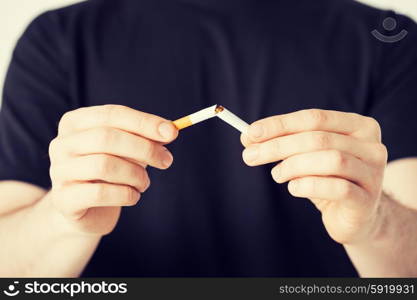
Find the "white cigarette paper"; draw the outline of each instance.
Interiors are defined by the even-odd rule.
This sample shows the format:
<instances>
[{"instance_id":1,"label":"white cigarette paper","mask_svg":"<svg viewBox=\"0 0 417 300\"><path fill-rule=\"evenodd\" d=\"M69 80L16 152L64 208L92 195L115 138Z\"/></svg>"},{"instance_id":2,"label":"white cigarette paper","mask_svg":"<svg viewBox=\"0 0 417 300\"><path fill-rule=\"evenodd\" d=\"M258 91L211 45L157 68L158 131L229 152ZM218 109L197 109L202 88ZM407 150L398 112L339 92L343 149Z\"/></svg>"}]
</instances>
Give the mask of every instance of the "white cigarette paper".
<instances>
[{"instance_id":1,"label":"white cigarette paper","mask_svg":"<svg viewBox=\"0 0 417 300\"><path fill-rule=\"evenodd\" d=\"M249 125L249 124L244 121L234 114L225 108L220 106L223 110L219 110L219 106L217 106L218 111L220 111L215 115L236 129L242 133L246 133L248 129Z\"/></svg>"},{"instance_id":2,"label":"white cigarette paper","mask_svg":"<svg viewBox=\"0 0 417 300\"><path fill-rule=\"evenodd\" d=\"M213 106L203 109L194 113L188 116L193 124L197 124L198 123L206 120L211 118L215 116L216 114L215 110L217 105L213 105Z\"/></svg>"}]
</instances>

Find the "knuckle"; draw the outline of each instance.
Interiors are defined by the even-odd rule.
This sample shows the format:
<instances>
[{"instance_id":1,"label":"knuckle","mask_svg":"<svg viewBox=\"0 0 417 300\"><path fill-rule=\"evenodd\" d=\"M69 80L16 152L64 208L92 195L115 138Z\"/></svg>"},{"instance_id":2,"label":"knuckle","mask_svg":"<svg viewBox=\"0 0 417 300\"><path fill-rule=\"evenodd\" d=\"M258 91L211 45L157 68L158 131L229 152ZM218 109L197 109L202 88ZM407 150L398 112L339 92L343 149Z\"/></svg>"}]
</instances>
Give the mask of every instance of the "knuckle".
<instances>
[{"instance_id":1,"label":"knuckle","mask_svg":"<svg viewBox=\"0 0 417 300\"><path fill-rule=\"evenodd\" d=\"M339 184L339 192L341 197L348 199L352 197L354 193L354 191L353 184L350 183L346 181L344 181Z\"/></svg>"},{"instance_id":2,"label":"knuckle","mask_svg":"<svg viewBox=\"0 0 417 300\"><path fill-rule=\"evenodd\" d=\"M338 170L345 168L346 168L348 161L346 156L340 151L336 150L332 150L331 153L331 160L335 169Z\"/></svg>"},{"instance_id":3,"label":"knuckle","mask_svg":"<svg viewBox=\"0 0 417 300\"><path fill-rule=\"evenodd\" d=\"M384 144L380 143L378 144L377 145L374 154L378 163L384 164L387 162L388 158L388 152L387 148Z\"/></svg>"},{"instance_id":4,"label":"knuckle","mask_svg":"<svg viewBox=\"0 0 417 300\"><path fill-rule=\"evenodd\" d=\"M148 118L142 115L143 116L138 117L137 120L137 127L140 132L144 131L146 127L146 123L149 121Z\"/></svg>"},{"instance_id":5,"label":"knuckle","mask_svg":"<svg viewBox=\"0 0 417 300\"><path fill-rule=\"evenodd\" d=\"M307 125L313 129L319 128L327 119L327 117L324 111L320 109L307 109L306 112Z\"/></svg>"},{"instance_id":6,"label":"knuckle","mask_svg":"<svg viewBox=\"0 0 417 300\"><path fill-rule=\"evenodd\" d=\"M367 126L373 129L374 130L380 130L380 126L378 121L375 118L371 117L366 117L367 122Z\"/></svg>"},{"instance_id":7,"label":"knuckle","mask_svg":"<svg viewBox=\"0 0 417 300\"><path fill-rule=\"evenodd\" d=\"M70 120L74 112L75 111L68 111L66 112L62 115L59 123L62 124L60 123L65 123L69 120Z\"/></svg>"},{"instance_id":8,"label":"knuckle","mask_svg":"<svg viewBox=\"0 0 417 300\"><path fill-rule=\"evenodd\" d=\"M114 130L110 128L97 128L95 134L95 138L94 138L97 142L97 144L104 148L103 150L107 148L107 146L112 144L116 143L116 134Z\"/></svg>"},{"instance_id":9,"label":"knuckle","mask_svg":"<svg viewBox=\"0 0 417 300\"><path fill-rule=\"evenodd\" d=\"M272 140L271 145L273 147L269 147L270 152L271 156L279 155L281 153L282 149L281 150L282 146L281 141L278 137L277 139ZM262 145L258 147L262 147Z\"/></svg>"},{"instance_id":10,"label":"knuckle","mask_svg":"<svg viewBox=\"0 0 417 300\"><path fill-rule=\"evenodd\" d=\"M148 185L149 185L149 179L147 175L147 173L142 167L136 166L137 167L133 167L131 171L131 178L137 178L138 180L138 185L140 188L140 189L142 192L146 190Z\"/></svg>"},{"instance_id":11,"label":"knuckle","mask_svg":"<svg viewBox=\"0 0 417 300\"><path fill-rule=\"evenodd\" d=\"M151 184L151 180L150 180L149 176L145 170L144 174L145 172L145 176L144 185L143 192L144 192L149 188Z\"/></svg>"},{"instance_id":12,"label":"knuckle","mask_svg":"<svg viewBox=\"0 0 417 300\"><path fill-rule=\"evenodd\" d=\"M154 143L148 140L144 140L142 147L144 158L146 160L151 160L153 157L156 151L156 147Z\"/></svg>"},{"instance_id":13,"label":"knuckle","mask_svg":"<svg viewBox=\"0 0 417 300\"><path fill-rule=\"evenodd\" d=\"M51 166L49 170L49 174L51 179L52 185L54 185L59 181L59 177L60 177L58 173L58 171L56 167Z\"/></svg>"},{"instance_id":14,"label":"knuckle","mask_svg":"<svg viewBox=\"0 0 417 300\"><path fill-rule=\"evenodd\" d=\"M328 148L330 144L330 140L329 135L328 135L325 133L314 133L316 134L312 134L313 144L314 148L317 149L326 149Z\"/></svg>"},{"instance_id":15,"label":"knuckle","mask_svg":"<svg viewBox=\"0 0 417 300\"><path fill-rule=\"evenodd\" d=\"M110 157L106 155L98 155L97 158L97 160L94 164L98 170L98 175L102 178L106 177L106 175L111 173L115 171L116 165Z\"/></svg>"},{"instance_id":16,"label":"knuckle","mask_svg":"<svg viewBox=\"0 0 417 300\"><path fill-rule=\"evenodd\" d=\"M60 141L58 137L56 137L51 141L49 145L48 152L50 157L54 157L55 154L59 152L58 149L58 148Z\"/></svg>"},{"instance_id":17,"label":"knuckle","mask_svg":"<svg viewBox=\"0 0 417 300\"><path fill-rule=\"evenodd\" d=\"M100 106L100 108L97 112L100 118L104 124L107 124L112 117L114 116L118 109L118 106L113 104L108 104Z\"/></svg>"},{"instance_id":18,"label":"knuckle","mask_svg":"<svg viewBox=\"0 0 417 300\"><path fill-rule=\"evenodd\" d=\"M366 117L366 127L377 136L377 139L380 140L381 138L381 128L379 122L375 119L371 117Z\"/></svg>"},{"instance_id":19,"label":"knuckle","mask_svg":"<svg viewBox=\"0 0 417 300\"><path fill-rule=\"evenodd\" d=\"M58 125L58 133L60 133L64 131L67 126L68 128L71 119L72 119L74 112L75 111L68 111L62 115Z\"/></svg>"},{"instance_id":20,"label":"knuckle","mask_svg":"<svg viewBox=\"0 0 417 300\"><path fill-rule=\"evenodd\" d=\"M124 195L123 199L125 200L124 202L124 206L133 206L137 204L139 200L140 196L140 193L134 189L130 187L124 187Z\"/></svg>"},{"instance_id":21,"label":"knuckle","mask_svg":"<svg viewBox=\"0 0 417 300\"><path fill-rule=\"evenodd\" d=\"M142 181L144 176L142 171L141 167L140 167L136 165L131 165L128 172L129 178L137 178Z\"/></svg>"},{"instance_id":22,"label":"knuckle","mask_svg":"<svg viewBox=\"0 0 417 300\"><path fill-rule=\"evenodd\" d=\"M277 126L279 127L278 131L283 131L283 132L287 131L288 128L287 119L283 117L278 117L277 120Z\"/></svg>"},{"instance_id":23,"label":"knuckle","mask_svg":"<svg viewBox=\"0 0 417 300\"><path fill-rule=\"evenodd\" d=\"M93 203L101 201L101 200L106 198L108 194L108 189L105 184L92 184L92 192L90 193L91 197L91 200Z\"/></svg>"}]
</instances>

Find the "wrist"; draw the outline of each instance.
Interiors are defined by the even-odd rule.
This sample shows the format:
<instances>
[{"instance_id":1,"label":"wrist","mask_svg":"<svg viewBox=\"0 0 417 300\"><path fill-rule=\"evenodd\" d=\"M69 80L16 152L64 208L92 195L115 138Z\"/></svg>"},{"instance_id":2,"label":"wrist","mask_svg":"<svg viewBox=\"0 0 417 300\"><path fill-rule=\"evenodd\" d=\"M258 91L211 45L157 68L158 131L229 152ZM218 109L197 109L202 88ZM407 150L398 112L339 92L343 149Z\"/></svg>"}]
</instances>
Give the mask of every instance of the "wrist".
<instances>
[{"instance_id":1,"label":"wrist","mask_svg":"<svg viewBox=\"0 0 417 300\"><path fill-rule=\"evenodd\" d=\"M351 246L359 246L364 245L371 244L375 245L379 241L383 240L386 235L387 209L390 204L391 200L389 196L385 192L381 192L379 199L377 200L377 204L375 208L368 221L364 223L359 237L353 242L348 244Z\"/></svg>"},{"instance_id":2,"label":"wrist","mask_svg":"<svg viewBox=\"0 0 417 300\"><path fill-rule=\"evenodd\" d=\"M50 237L54 238L57 240L72 238L87 239L95 240L99 241L103 235L95 234L87 234L79 230L77 230L77 226L73 225L76 221L71 220L66 217L57 209L52 200L51 194L47 193L42 199L35 203L30 212L30 216L36 219L32 224L43 224L39 226L41 226L50 232Z\"/></svg>"},{"instance_id":3,"label":"wrist","mask_svg":"<svg viewBox=\"0 0 417 300\"><path fill-rule=\"evenodd\" d=\"M6 256L14 257L13 262L2 261L5 272L14 276L21 277L48 277L52 276L61 277L69 277L78 276L87 263L100 241L101 236L85 235L79 233L72 229L68 220L54 207L49 195L47 193L44 197L4 219L4 226L9 233L5 237L5 241L8 246L0 252Z\"/></svg>"},{"instance_id":4,"label":"wrist","mask_svg":"<svg viewBox=\"0 0 417 300\"><path fill-rule=\"evenodd\" d=\"M393 202L389 195L382 191L374 215L374 219L369 233L368 240L375 243L381 240L386 236L387 232L386 228L387 220L387 215L389 208L393 203Z\"/></svg>"}]
</instances>

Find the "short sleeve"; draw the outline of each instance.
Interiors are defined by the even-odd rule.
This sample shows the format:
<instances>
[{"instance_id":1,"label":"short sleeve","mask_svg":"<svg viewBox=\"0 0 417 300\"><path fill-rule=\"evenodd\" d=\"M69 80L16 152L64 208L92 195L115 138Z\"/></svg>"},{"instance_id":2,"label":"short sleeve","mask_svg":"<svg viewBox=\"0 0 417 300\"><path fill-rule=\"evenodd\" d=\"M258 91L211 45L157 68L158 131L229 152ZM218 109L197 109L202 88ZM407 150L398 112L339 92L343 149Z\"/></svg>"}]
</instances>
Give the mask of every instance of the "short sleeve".
<instances>
[{"instance_id":1,"label":"short sleeve","mask_svg":"<svg viewBox=\"0 0 417 300\"><path fill-rule=\"evenodd\" d=\"M62 36L59 31L60 25L55 15L51 12L47 12L36 18L28 27L19 40L13 53L4 86L2 104L0 114L0 180L14 180L28 182L42 187L46 189L50 188L48 147L50 142L56 135L57 125L61 116L69 107L69 101L67 89L68 81L65 64L64 46L60 40Z\"/></svg>"},{"instance_id":2,"label":"short sleeve","mask_svg":"<svg viewBox=\"0 0 417 300\"><path fill-rule=\"evenodd\" d=\"M380 31L387 35L393 35L405 30L408 34L400 40L394 43L386 43L376 39L372 42L377 44L378 51L375 67L375 79L371 94L373 99L370 111L370 115L378 121L382 130L382 140L388 150L388 160L391 161L398 159L410 157L417 157L417 24L407 17L402 16L392 15L388 12L381 17L380 24L386 18L390 16L394 18L397 22L397 29L392 33L381 28Z\"/></svg>"}]
</instances>

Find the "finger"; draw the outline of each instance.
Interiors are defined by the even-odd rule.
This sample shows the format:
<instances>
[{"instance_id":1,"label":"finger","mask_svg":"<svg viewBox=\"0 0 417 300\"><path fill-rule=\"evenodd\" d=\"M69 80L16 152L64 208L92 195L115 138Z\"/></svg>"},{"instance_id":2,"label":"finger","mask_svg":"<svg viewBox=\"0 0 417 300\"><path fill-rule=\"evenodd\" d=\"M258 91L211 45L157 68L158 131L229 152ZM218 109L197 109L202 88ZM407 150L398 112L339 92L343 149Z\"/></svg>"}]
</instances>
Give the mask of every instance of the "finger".
<instances>
[{"instance_id":1,"label":"finger","mask_svg":"<svg viewBox=\"0 0 417 300\"><path fill-rule=\"evenodd\" d=\"M359 186L347 180L334 177L327 177L309 176L307 177L299 178L289 181L288 188L290 194L296 197L314 199L318 204L317 199L328 201L338 201L347 208L354 209L364 209L368 204L368 194Z\"/></svg>"},{"instance_id":2,"label":"finger","mask_svg":"<svg viewBox=\"0 0 417 300\"><path fill-rule=\"evenodd\" d=\"M380 142L381 138L380 128L378 122L369 117L362 116L358 114L328 110L308 109L291 113L269 117L255 122L249 127L248 134L251 141L257 143L265 141L275 137L306 131L328 131L342 134L351 135L357 138L374 142Z\"/></svg>"},{"instance_id":3,"label":"finger","mask_svg":"<svg viewBox=\"0 0 417 300\"><path fill-rule=\"evenodd\" d=\"M129 186L109 184L110 183L84 183L80 184L67 185L58 189L52 189L53 194L58 195L53 197L55 206L59 209L60 212L66 216L76 219L80 218L85 214L87 209L93 207L129 206L135 205L140 200L140 193L135 189Z\"/></svg>"},{"instance_id":4,"label":"finger","mask_svg":"<svg viewBox=\"0 0 417 300\"><path fill-rule=\"evenodd\" d=\"M243 152L243 160L250 166L254 166L283 160L291 156L298 154L323 150L328 150L332 149L348 153L362 160L376 165L385 164L387 157L387 152L385 146L380 143L365 142L351 136L329 132L321 131L311 131L288 135L271 139L264 142L249 145Z\"/></svg>"},{"instance_id":5,"label":"finger","mask_svg":"<svg viewBox=\"0 0 417 300\"><path fill-rule=\"evenodd\" d=\"M243 134L243 132L240 137L241 144L245 147L247 147L253 143L250 139L248 135L247 134Z\"/></svg>"},{"instance_id":6,"label":"finger","mask_svg":"<svg viewBox=\"0 0 417 300\"><path fill-rule=\"evenodd\" d=\"M137 163L144 163L160 169L167 169L172 163L173 159L172 155L165 147L160 144L139 136L114 128L93 128L62 138L58 138L53 141L50 146L51 160L57 161L65 159L65 156L74 156L96 154L102 153L122 157L131 160Z\"/></svg>"},{"instance_id":7,"label":"finger","mask_svg":"<svg viewBox=\"0 0 417 300\"><path fill-rule=\"evenodd\" d=\"M283 161L272 169L271 173L276 182L281 183L297 178L308 176L332 176L347 179L365 188L370 188L370 184L372 181L372 177L368 166L353 156L345 153L333 150L326 151L322 151L306 153L293 156Z\"/></svg>"},{"instance_id":8,"label":"finger","mask_svg":"<svg viewBox=\"0 0 417 300\"><path fill-rule=\"evenodd\" d=\"M155 141L164 142L169 142L175 139L178 135L178 131L171 121L165 119L158 116L142 112L125 106L117 105L103 105L81 108L64 114L60 122L58 131L60 136L65 136L72 132L81 131L98 127L112 127L139 135Z\"/></svg>"},{"instance_id":9,"label":"finger","mask_svg":"<svg viewBox=\"0 0 417 300\"><path fill-rule=\"evenodd\" d=\"M58 183L62 185L70 184L75 182L90 181L100 181L108 183L131 186L140 192L146 191L150 184L150 180L146 171L143 167L115 156L103 154L95 154L93 155L76 157L62 164L54 166L51 170L51 178L54 183Z\"/></svg>"}]
</instances>

